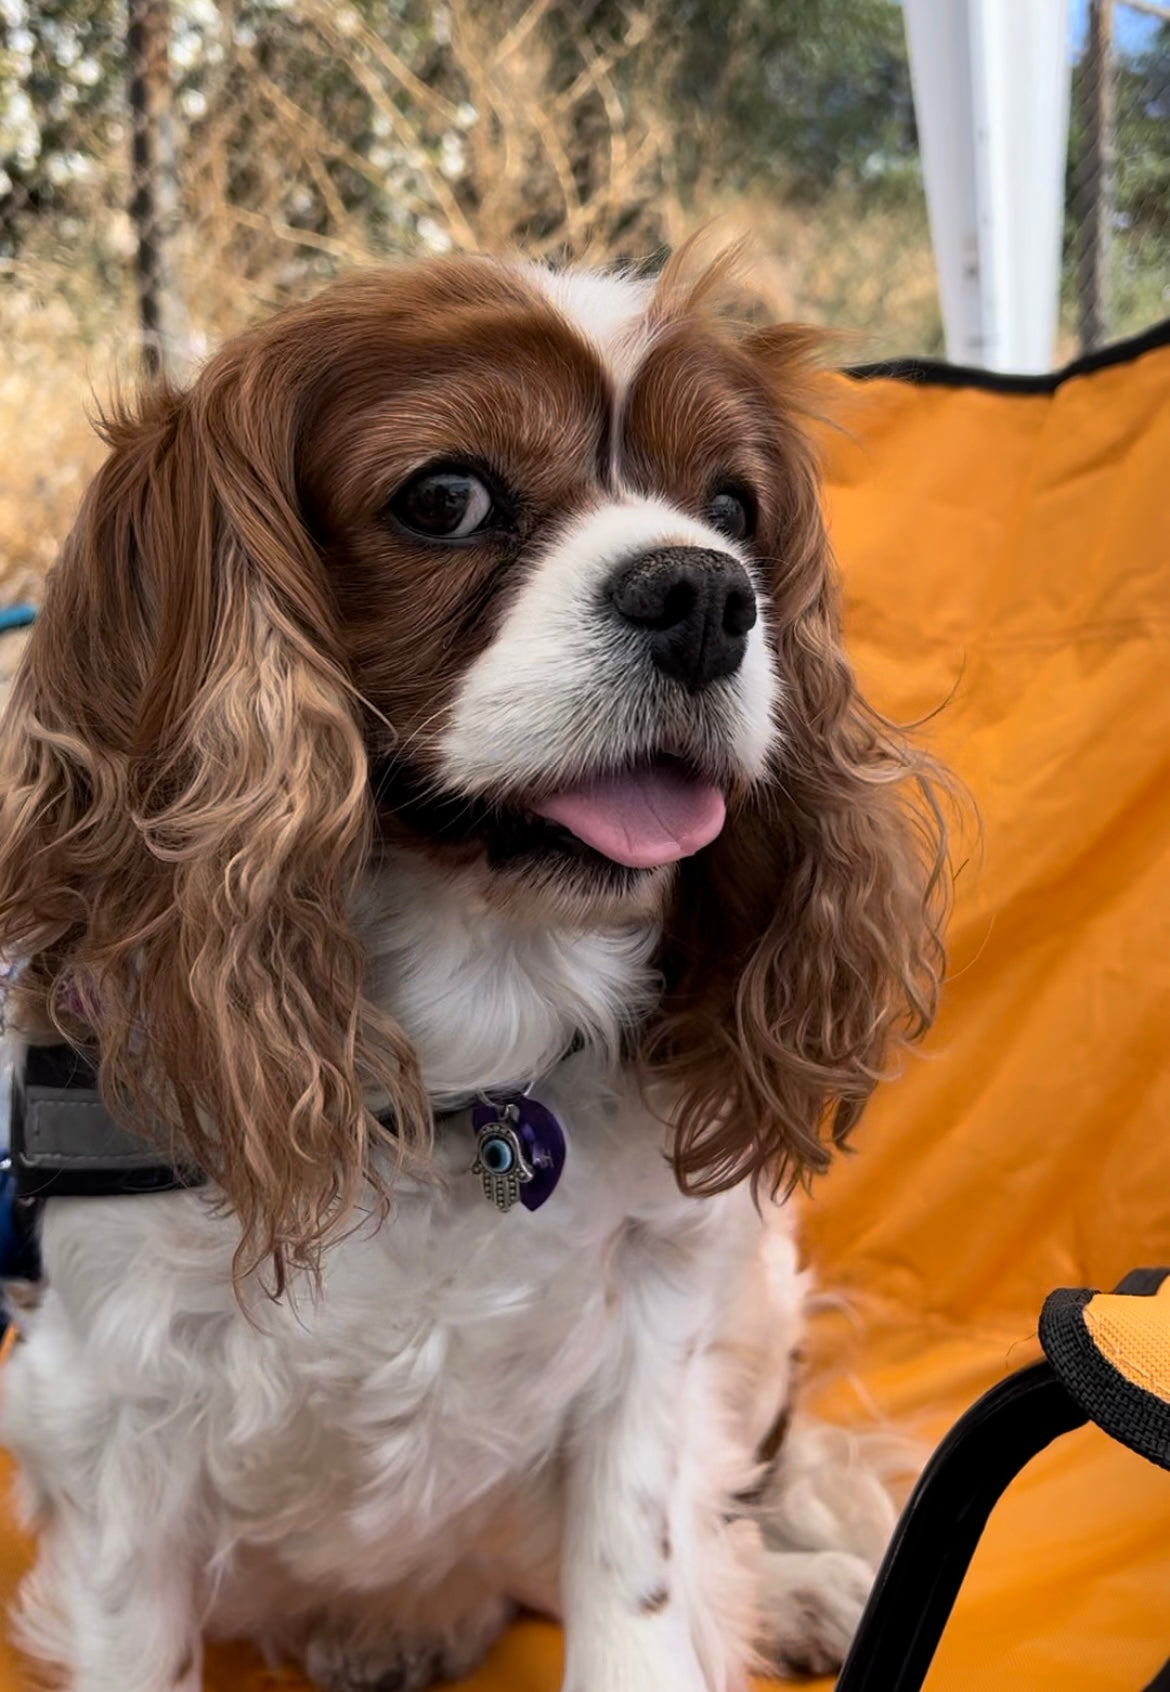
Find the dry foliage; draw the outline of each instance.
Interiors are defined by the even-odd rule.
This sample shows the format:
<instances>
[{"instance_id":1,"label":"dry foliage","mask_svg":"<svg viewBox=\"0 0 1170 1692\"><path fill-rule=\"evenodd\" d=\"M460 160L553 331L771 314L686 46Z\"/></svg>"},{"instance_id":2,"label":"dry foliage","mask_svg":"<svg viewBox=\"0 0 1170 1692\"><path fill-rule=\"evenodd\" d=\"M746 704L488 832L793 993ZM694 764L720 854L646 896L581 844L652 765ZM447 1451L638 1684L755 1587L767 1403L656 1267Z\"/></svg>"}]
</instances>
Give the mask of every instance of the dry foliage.
<instances>
[{"instance_id":1,"label":"dry foliage","mask_svg":"<svg viewBox=\"0 0 1170 1692\"><path fill-rule=\"evenodd\" d=\"M864 210L843 194L801 210L759 195L745 200L710 179L688 201L675 172L676 135L656 97L672 50L669 0L609 0L600 28L601 5L568 0L455 0L431 13L431 36L413 60L371 30L358 9L332 0L291 0L279 51L264 53L219 10L221 36L193 102L175 107L180 206L168 239L174 365L182 372L231 332L343 270L386 261L404 252L448 248L604 260L646 258L714 217L718 235L753 237L757 290L771 313L859 329L858 355L939 348L938 310L924 209ZM133 238L128 219L129 181L125 135L92 162L83 214L41 228L0 280L0 337L9 350L0 378L0 603L36 594L101 451L87 423L93 399L134 378ZM311 110L296 96L306 65L318 65L330 92Z\"/></svg>"},{"instance_id":2,"label":"dry foliage","mask_svg":"<svg viewBox=\"0 0 1170 1692\"><path fill-rule=\"evenodd\" d=\"M0 288L0 342L5 348L0 379L0 605L39 596L40 583L72 521L84 487L104 452L87 419L90 394L109 387L112 354L127 338L131 324L125 314L111 308L96 311L86 325L64 294L56 265L28 266Z\"/></svg>"}]
</instances>

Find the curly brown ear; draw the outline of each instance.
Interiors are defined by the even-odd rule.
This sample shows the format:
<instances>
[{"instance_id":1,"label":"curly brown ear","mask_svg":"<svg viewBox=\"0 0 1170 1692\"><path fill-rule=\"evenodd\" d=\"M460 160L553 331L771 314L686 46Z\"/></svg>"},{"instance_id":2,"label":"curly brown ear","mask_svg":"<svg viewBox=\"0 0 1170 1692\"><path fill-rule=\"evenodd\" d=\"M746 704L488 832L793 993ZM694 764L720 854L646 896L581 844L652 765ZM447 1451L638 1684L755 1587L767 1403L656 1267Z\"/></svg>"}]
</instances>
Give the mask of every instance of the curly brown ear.
<instances>
[{"instance_id":1,"label":"curly brown ear","mask_svg":"<svg viewBox=\"0 0 1170 1692\"><path fill-rule=\"evenodd\" d=\"M828 1165L832 1144L843 1142L900 1045L922 1036L933 1020L945 960L941 934L949 891L943 773L863 701L842 648L837 594L822 518L814 457L799 424L799 408L808 399L807 335L770 330L746 343L766 358L784 397L777 418L776 482L783 495L775 542L769 623L782 691L772 769L711 848L683 865L664 940L665 1000L645 1046L649 1074L672 1090L677 1175L685 1191L712 1192L749 1177L774 1189Z\"/></svg>"},{"instance_id":2,"label":"curly brown ear","mask_svg":"<svg viewBox=\"0 0 1170 1692\"><path fill-rule=\"evenodd\" d=\"M367 1085L389 1095L407 1144L427 1132L427 1111L406 1039L364 999L362 954L350 923L351 894L366 851L369 825L365 745L339 651L322 565L298 512L295 488L297 388L278 344L244 340L221 354L187 396L164 390L103 422L111 452L88 494L48 590L0 736L0 954L25 959L16 1012L30 1027L99 1043L105 1096L137 1126L168 1137L221 1185L243 1228L238 1270L272 1258L280 1285L285 1263L312 1263L323 1237L355 1200L378 1126L363 1103Z\"/></svg>"}]
</instances>

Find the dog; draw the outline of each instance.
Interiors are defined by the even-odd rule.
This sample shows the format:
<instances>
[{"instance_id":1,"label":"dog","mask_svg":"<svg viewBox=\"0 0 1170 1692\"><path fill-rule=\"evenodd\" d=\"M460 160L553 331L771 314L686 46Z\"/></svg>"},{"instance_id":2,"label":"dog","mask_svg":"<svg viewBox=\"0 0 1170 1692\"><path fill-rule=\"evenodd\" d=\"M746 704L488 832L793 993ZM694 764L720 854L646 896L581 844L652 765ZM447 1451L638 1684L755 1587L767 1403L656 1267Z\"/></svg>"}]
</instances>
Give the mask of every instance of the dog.
<instances>
[{"instance_id":1,"label":"dog","mask_svg":"<svg viewBox=\"0 0 1170 1692\"><path fill-rule=\"evenodd\" d=\"M930 1025L942 972L943 827L931 763L863 702L844 653L809 418L819 402L812 336L794 327L737 325L720 305L725 269L681 255L657 277L459 256L355 275L224 345L186 392L163 385L102 418L108 451L51 580L2 732L0 954L21 961L7 1010L14 1039L93 1053L110 1113L204 1181L155 1195L51 1198L41 1220L42 1270L4 1378L3 1428L41 1544L17 1617L22 1643L74 1692L197 1692L205 1637L246 1637L331 1692L408 1692L472 1670L520 1606L564 1619L567 1692L732 1692L752 1669L827 1670L842 1660L894 1517L882 1474L789 1404L809 1293L786 1196L842 1142L898 1049Z\"/></svg>"}]
</instances>

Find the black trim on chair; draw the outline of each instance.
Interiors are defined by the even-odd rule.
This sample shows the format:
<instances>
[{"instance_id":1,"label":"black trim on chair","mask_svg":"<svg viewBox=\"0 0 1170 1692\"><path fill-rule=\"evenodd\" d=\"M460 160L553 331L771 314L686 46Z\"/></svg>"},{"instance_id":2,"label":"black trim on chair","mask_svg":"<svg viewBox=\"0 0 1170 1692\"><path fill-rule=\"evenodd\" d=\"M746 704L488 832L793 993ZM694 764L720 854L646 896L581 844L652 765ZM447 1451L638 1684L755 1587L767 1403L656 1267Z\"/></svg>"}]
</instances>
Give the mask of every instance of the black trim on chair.
<instances>
[{"instance_id":1,"label":"black trim on chair","mask_svg":"<svg viewBox=\"0 0 1170 1692\"><path fill-rule=\"evenodd\" d=\"M920 1692L963 1580L991 1512L1011 1480L1037 1454L1058 1437L1083 1425L1087 1419L1045 1360L1025 1368L991 1389L962 1417L936 1450L903 1512L837 1684L836 1692Z\"/></svg>"},{"instance_id":2,"label":"black trim on chair","mask_svg":"<svg viewBox=\"0 0 1170 1692\"><path fill-rule=\"evenodd\" d=\"M1170 1274L1170 1270L1165 1267L1143 1267L1129 1272L1113 1291L1117 1294L1132 1296L1155 1296Z\"/></svg>"},{"instance_id":3,"label":"black trim on chair","mask_svg":"<svg viewBox=\"0 0 1170 1692\"><path fill-rule=\"evenodd\" d=\"M1084 1311L1097 1295L1092 1289L1062 1289L1052 1293L1043 1306L1039 1329L1041 1344L1071 1396L1112 1438L1163 1469L1170 1469L1170 1413L1164 1400L1130 1380L1099 1350L1084 1320ZM1118 1293L1151 1298L1166 1279L1167 1269L1133 1271L1117 1289Z\"/></svg>"},{"instance_id":4,"label":"black trim on chair","mask_svg":"<svg viewBox=\"0 0 1170 1692\"><path fill-rule=\"evenodd\" d=\"M962 366L943 361L909 357L876 362L848 368L843 374L860 381L895 379L916 385L977 389L997 393L1038 396L1051 395L1065 382L1111 367L1131 362L1151 351L1170 345L1170 319L1140 334L1077 358L1060 370L1046 374L1018 375Z\"/></svg>"}]
</instances>

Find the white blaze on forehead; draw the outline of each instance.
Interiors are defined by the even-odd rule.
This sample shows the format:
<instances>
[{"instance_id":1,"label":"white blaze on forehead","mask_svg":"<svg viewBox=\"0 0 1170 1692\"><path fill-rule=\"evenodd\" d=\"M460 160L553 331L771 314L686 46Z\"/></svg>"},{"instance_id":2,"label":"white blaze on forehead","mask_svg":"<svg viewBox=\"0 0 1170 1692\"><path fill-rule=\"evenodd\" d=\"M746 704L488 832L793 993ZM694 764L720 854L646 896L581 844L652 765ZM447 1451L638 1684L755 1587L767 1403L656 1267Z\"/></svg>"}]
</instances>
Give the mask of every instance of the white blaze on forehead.
<instances>
[{"instance_id":1,"label":"white blaze on forehead","mask_svg":"<svg viewBox=\"0 0 1170 1692\"><path fill-rule=\"evenodd\" d=\"M547 778L657 751L652 700L661 683L635 632L623 627L604 600L606 584L620 562L660 546L690 546L732 554L753 574L752 563L722 534L661 499L630 496L603 504L575 520L547 547L508 611L497 634L465 675L439 746L445 782L464 791L486 791L502 783L522 786ZM718 688L719 711L728 739L726 751L749 777L762 774L774 736L773 716L777 687L761 610L739 670Z\"/></svg>"},{"instance_id":2,"label":"white blaze on forehead","mask_svg":"<svg viewBox=\"0 0 1170 1692\"><path fill-rule=\"evenodd\" d=\"M627 384L645 356L652 336L647 314L654 294L654 282L614 271L580 269L559 271L537 264L525 264L521 270L575 330L591 343L619 387Z\"/></svg>"}]
</instances>

